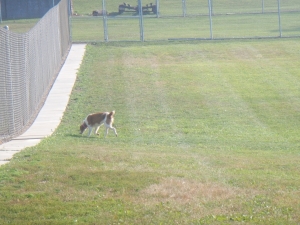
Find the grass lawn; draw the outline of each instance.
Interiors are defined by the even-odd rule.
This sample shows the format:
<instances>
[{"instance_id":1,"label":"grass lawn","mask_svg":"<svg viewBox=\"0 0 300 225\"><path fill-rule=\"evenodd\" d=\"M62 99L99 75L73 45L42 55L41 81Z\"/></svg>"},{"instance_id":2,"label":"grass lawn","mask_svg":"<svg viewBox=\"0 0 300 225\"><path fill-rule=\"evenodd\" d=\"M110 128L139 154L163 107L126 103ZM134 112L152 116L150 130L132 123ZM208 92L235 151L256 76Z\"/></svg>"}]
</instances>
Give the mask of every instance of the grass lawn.
<instances>
[{"instance_id":1,"label":"grass lawn","mask_svg":"<svg viewBox=\"0 0 300 225\"><path fill-rule=\"evenodd\" d=\"M300 63L299 58L300 44L298 39L273 39L252 41L212 41L137 43L114 43L89 45L66 111L61 124L52 136L42 141L39 145L16 154L9 164L0 167L0 224L232 224L298 224L300 220L300 157L299 153L300 145ZM89 112L116 110L115 125L119 135L117 139L111 131L107 138L103 139L104 129L100 129L100 136L88 137L79 135L79 125Z\"/></svg>"},{"instance_id":2,"label":"grass lawn","mask_svg":"<svg viewBox=\"0 0 300 225\"><path fill-rule=\"evenodd\" d=\"M151 12L145 14L143 21L144 27L144 41L157 41L173 39L202 39L243 38L266 37L299 37L300 5L298 0L290 0L281 4L281 13L280 22L281 26L279 29L278 6L277 1L271 0L264 0L264 9L263 11L261 1L213 1L212 34L210 31L210 22L208 14L208 0L192 0L186 1L186 17L183 17L183 3L179 0L170 0L166 1L160 1L159 6L160 16L156 19L156 15ZM95 17L91 15L94 10L102 11L102 1L94 0L73 0L74 13L79 16L72 16L71 25L72 40L75 42L104 42L103 18L101 16ZM106 8L109 14L107 22L108 41L140 41L140 31L139 20L136 12L125 12L121 14L118 13L118 7L122 2L115 0L106 1ZM2 25L9 25L11 31L21 33L28 32L36 23L39 19L31 19L27 20L14 20L2 21ZM135 0L127 3L135 6L138 2ZM144 1L143 5L151 3Z\"/></svg>"},{"instance_id":3,"label":"grass lawn","mask_svg":"<svg viewBox=\"0 0 300 225\"><path fill-rule=\"evenodd\" d=\"M34 27L39 20L40 19L24 19L22 20L10 20L2 21L2 24L0 24L2 26L8 25L10 30L17 33L25 33L29 31L32 27Z\"/></svg>"},{"instance_id":4,"label":"grass lawn","mask_svg":"<svg viewBox=\"0 0 300 225\"><path fill-rule=\"evenodd\" d=\"M278 2L273 0L258 0L254 1L242 0L211 0L212 4L213 12L217 14L236 13L261 13L262 11L267 12L276 12L278 9ZM73 4L74 12L80 15L91 15L93 10L102 10L102 1L96 0L73 0ZM183 15L183 1L179 0L159 0L159 9L160 13L164 16L169 15ZM208 0L185 0L186 15L208 14ZM298 0L290 0L288 1L281 1L280 6L282 11L300 10L300 4ZM105 5L108 12L114 14L118 12L118 6L125 1L115 0L106 0ZM138 0L128 0L124 2L132 6L138 6ZM156 4L156 0L142 0L142 5L144 6L150 3ZM135 14L134 12L127 12L124 14L130 15Z\"/></svg>"}]
</instances>

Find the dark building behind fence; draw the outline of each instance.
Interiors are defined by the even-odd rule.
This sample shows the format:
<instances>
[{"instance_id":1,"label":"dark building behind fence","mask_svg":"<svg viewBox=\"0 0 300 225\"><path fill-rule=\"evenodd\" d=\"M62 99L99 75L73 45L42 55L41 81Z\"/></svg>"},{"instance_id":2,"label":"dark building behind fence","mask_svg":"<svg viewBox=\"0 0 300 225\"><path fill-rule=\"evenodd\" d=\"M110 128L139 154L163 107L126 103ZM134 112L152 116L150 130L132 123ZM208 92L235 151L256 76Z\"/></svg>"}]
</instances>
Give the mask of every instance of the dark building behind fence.
<instances>
[{"instance_id":1,"label":"dark building behind fence","mask_svg":"<svg viewBox=\"0 0 300 225\"><path fill-rule=\"evenodd\" d=\"M59 0L0 0L0 3L2 20L26 19L35 18L40 18L44 16L48 10L61 1Z\"/></svg>"}]
</instances>

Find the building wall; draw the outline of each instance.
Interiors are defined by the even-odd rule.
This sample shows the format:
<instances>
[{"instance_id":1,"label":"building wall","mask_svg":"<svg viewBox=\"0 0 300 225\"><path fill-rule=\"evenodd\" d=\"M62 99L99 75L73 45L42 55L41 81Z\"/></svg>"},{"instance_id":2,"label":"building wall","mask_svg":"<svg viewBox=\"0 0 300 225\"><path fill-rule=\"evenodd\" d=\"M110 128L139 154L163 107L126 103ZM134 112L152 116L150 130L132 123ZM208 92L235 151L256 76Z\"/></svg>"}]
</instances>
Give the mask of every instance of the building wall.
<instances>
[{"instance_id":1,"label":"building wall","mask_svg":"<svg viewBox=\"0 0 300 225\"><path fill-rule=\"evenodd\" d=\"M2 20L24 19L35 18L39 18L43 17L46 12L53 7L53 2L55 6L61 0L0 0L1 4L1 10Z\"/></svg>"}]
</instances>

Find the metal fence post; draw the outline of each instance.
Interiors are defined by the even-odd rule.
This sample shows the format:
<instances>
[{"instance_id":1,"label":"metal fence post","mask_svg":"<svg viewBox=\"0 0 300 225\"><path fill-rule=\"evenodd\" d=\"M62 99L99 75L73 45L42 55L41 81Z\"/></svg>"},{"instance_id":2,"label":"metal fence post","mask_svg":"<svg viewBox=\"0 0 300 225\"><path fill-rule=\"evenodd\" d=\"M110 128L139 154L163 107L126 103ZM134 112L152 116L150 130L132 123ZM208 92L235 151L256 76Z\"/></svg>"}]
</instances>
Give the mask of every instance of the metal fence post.
<instances>
[{"instance_id":1,"label":"metal fence post","mask_svg":"<svg viewBox=\"0 0 300 225\"><path fill-rule=\"evenodd\" d=\"M2 22L2 13L1 0L0 1L0 25Z\"/></svg>"},{"instance_id":2,"label":"metal fence post","mask_svg":"<svg viewBox=\"0 0 300 225\"><path fill-rule=\"evenodd\" d=\"M186 17L186 1L184 0L182 0L182 5L183 17Z\"/></svg>"},{"instance_id":3,"label":"metal fence post","mask_svg":"<svg viewBox=\"0 0 300 225\"><path fill-rule=\"evenodd\" d=\"M11 53L10 44L9 31L6 31L6 63L7 69L6 78L7 76L9 81L5 84L9 84L9 88L6 87L6 96L7 104L11 107L7 107L12 111L6 112L8 113L7 118L10 118L11 123L9 126L9 135L13 134L15 131L15 123L14 119L15 115L14 108L14 104L13 87L13 83L11 67ZM8 101L9 99L10 97L10 102Z\"/></svg>"},{"instance_id":4,"label":"metal fence post","mask_svg":"<svg viewBox=\"0 0 300 225\"><path fill-rule=\"evenodd\" d=\"M108 38L107 25L107 14L105 1L107 0L102 0L102 9L103 23L104 37L104 41L107 42L108 42Z\"/></svg>"},{"instance_id":5,"label":"metal fence post","mask_svg":"<svg viewBox=\"0 0 300 225\"><path fill-rule=\"evenodd\" d=\"M209 15L210 25L210 39L213 39L212 26L212 9L211 0L208 0Z\"/></svg>"},{"instance_id":6,"label":"metal fence post","mask_svg":"<svg viewBox=\"0 0 300 225\"><path fill-rule=\"evenodd\" d=\"M156 16L158 19L159 15L159 0L156 0Z\"/></svg>"},{"instance_id":7,"label":"metal fence post","mask_svg":"<svg viewBox=\"0 0 300 225\"><path fill-rule=\"evenodd\" d=\"M282 32L281 23L281 19L280 4L280 0L277 0L278 4L278 17L279 29L280 37L282 37Z\"/></svg>"},{"instance_id":8,"label":"metal fence post","mask_svg":"<svg viewBox=\"0 0 300 225\"><path fill-rule=\"evenodd\" d=\"M72 13L73 15L72 6L72 0L68 0L68 14L69 34L70 40L72 43Z\"/></svg>"},{"instance_id":9,"label":"metal fence post","mask_svg":"<svg viewBox=\"0 0 300 225\"><path fill-rule=\"evenodd\" d=\"M142 0L138 0L138 5L139 17L140 33L140 40L143 41L144 41L144 32L143 17L143 13L142 4Z\"/></svg>"}]
</instances>

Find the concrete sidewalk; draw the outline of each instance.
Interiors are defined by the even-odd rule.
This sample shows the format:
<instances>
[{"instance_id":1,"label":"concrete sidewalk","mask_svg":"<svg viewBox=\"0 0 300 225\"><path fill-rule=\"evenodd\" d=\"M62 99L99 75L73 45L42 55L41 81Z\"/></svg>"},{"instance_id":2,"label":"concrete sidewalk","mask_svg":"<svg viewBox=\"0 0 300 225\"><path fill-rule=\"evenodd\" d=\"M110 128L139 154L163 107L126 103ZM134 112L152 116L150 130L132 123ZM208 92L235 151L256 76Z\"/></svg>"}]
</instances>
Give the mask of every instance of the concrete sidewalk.
<instances>
[{"instance_id":1,"label":"concrete sidewalk","mask_svg":"<svg viewBox=\"0 0 300 225\"><path fill-rule=\"evenodd\" d=\"M0 145L0 165L8 163L15 153L16 153L27 147L33 146L37 144L44 138L52 134L57 127L60 123L62 117L68 103L71 92L76 79L77 71L79 68L83 58L85 51L85 44L73 44L71 48L67 58L52 88L49 93L44 105L30 128L26 132L19 136L13 139L9 142Z\"/></svg>"}]
</instances>

